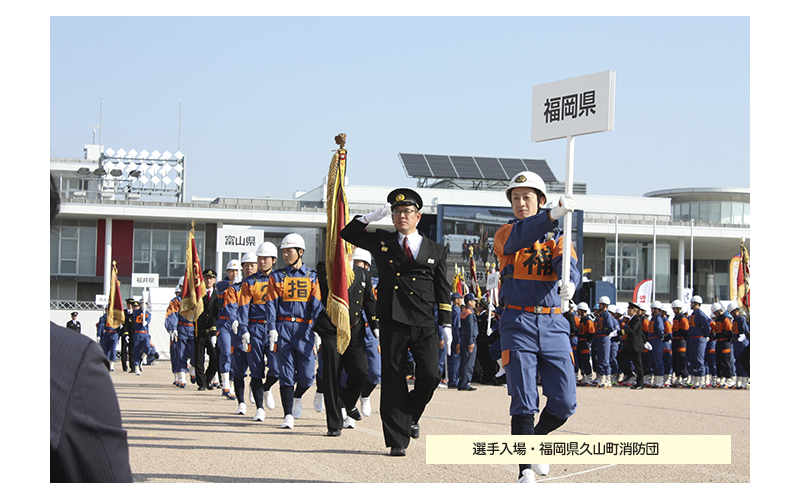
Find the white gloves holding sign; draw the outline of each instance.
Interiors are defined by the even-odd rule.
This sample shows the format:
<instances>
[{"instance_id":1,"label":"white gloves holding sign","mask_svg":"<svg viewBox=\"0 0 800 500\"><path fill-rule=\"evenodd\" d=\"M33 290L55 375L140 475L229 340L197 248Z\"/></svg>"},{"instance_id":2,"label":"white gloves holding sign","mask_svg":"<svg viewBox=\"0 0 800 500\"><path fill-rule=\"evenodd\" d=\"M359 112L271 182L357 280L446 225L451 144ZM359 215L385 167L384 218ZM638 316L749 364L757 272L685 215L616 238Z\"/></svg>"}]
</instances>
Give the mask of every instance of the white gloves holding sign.
<instances>
[{"instance_id":1,"label":"white gloves holding sign","mask_svg":"<svg viewBox=\"0 0 800 500\"><path fill-rule=\"evenodd\" d=\"M563 217L569 213L574 211L575 207L575 203L573 195L562 195L559 200L557 205L550 209L550 219L555 220L559 218Z\"/></svg>"},{"instance_id":2,"label":"white gloves holding sign","mask_svg":"<svg viewBox=\"0 0 800 500\"><path fill-rule=\"evenodd\" d=\"M391 204L387 202L384 206L373 212L362 217L363 221L368 224L372 222L376 222L381 220L391 212Z\"/></svg>"}]
</instances>

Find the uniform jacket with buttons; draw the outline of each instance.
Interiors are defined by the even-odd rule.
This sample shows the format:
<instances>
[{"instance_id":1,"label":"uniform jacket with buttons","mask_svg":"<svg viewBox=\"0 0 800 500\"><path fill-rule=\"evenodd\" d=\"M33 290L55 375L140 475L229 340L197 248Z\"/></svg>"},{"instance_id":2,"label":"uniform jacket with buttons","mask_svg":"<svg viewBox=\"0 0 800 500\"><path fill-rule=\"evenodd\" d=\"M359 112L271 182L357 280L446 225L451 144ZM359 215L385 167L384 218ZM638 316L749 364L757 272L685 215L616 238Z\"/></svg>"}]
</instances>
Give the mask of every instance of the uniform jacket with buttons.
<instances>
[{"instance_id":1,"label":"uniform jacket with buttons","mask_svg":"<svg viewBox=\"0 0 800 500\"><path fill-rule=\"evenodd\" d=\"M437 317L434 313L435 307L438 311L438 324L451 324L450 284L447 275L446 248L424 236L417 257L413 262L408 260L398 240L398 233L379 229L374 232L366 231L367 224L354 219L342 229L340 234L343 239L370 252L375 260L379 274L377 305L377 316L383 321L389 320L408 325L422 327L436 327Z\"/></svg>"}]
</instances>

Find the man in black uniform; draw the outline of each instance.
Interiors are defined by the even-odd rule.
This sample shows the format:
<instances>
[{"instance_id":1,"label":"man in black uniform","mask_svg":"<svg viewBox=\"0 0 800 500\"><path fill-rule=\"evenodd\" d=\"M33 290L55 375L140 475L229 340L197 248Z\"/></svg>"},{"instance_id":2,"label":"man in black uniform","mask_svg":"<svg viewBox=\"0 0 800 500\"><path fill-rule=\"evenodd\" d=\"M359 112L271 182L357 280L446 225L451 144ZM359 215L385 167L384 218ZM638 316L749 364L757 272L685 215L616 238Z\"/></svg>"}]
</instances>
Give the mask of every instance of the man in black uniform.
<instances>
[{"instance_id":1,"label":"man in black uniform","mask_svg":"<svg viewBox=\"0 0 800 500\"><path fill-rule=\"evenodd\" d=\"M340 233L343 239L370 252L375 260L379 274L377 313L381 327L380 341L382 370L382 387L380 408L385 442L392 456L405 456L410 439L419 437L419 419L439 384L437 317L435 311L438 307L438 323L442 325L446 344L452 343L451 321L450 286L447 276L446 248L421 235L416 228L422 217L419 211L423 205L420 196L412 190L400 188L390 192L386 205L371 214L354 218ZM373 232L366 231L367 224L383 219L391 211L395 232L380 230ZM409 348L415 361L414 389L409 392L405 374L406 358Z\"/></svg>"},{"instance_id":2,"label":"man in black uniform","mask_svg":"<svg viewBox=\"0 0 800 500\"><path fill-rule=\"evenodd\" d=\"M337 348L337 329L324 310L319 316L313 328L321 339L321 348L322 380L328 431L327 436L339 436L343 427L344 419L342 412L343 407L348 416L357 420L362 419L356 405L366 382L368 371L365 337L367 333L363 319L362 310L366 312L370 327L373 332L379 329L376 316L376 301L373 290L371 277L366 270L358 266L353 266L355 277L348 290L351 339L344 353L340 354ZM316 268L320 282L322 302L327 305L329 291L325 263L321 261ZM342 367L347 375L346 387L342 387L340 382Z\"/></svg>"},{"instance_id":3,"label":"man in black uniform","mask_svg":"<svg viewBox=\"0 0 800 500\"><path fill-rule=\"evenodd\" d=\"M124 312L124 322L123 327L120 332L120 357L123 371L128 371L128 363L130 366L130 372L134 374L135 370L133 359L133 346L132 341L134 330L134 316L133 311L138 305L137 301L132 298L126 299L126 309Z\"/></svg>"},{"instance_id":4,"label":"man in black uniform","mask_svg":"<svg viewBox=\"0 0 800 500\"><path fill-rule=\"evenodd\" d=\"M219 313L219 301L216 294L216 274L214 270L208 269L203 273L207 294L202 297L203 303L203 311L196 321L195 336L195 360L196 382L199 390L213 389L211 382L218 370L218 354L216 350L216 339L217 331L216 324ZM209 361L207 369L205 367L205 357L208 353Z\"/></svg>"},{"instance_id":5,"label":"man in black uniform","mask_svg":"<svg viewBox=\"0 0 800 500\"><path fill-rule=\"evenodd\" d=\"M77 312L72 312L71 315L71 320L66 324L66 328L73 330L79 333L81 333L81 325L79 321L77 320L78 314Z\"/></svg>"}]
</instances>

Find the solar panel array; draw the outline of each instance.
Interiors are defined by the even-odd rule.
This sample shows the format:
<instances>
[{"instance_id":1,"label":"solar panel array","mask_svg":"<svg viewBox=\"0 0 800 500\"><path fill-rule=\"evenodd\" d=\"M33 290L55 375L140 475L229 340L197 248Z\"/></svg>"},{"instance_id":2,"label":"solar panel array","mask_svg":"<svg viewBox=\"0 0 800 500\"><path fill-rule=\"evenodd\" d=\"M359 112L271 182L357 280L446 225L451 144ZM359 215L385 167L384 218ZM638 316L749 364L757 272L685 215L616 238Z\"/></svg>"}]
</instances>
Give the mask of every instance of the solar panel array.
<instances>
[{"instance_id":1,"label":"solar panel array","mask_svg":"<svg viewBox=\"0 0 800 500\"><path fill-rule=\"evenodd\" d=\"M399 153L401 163L408 176L415 178L458 179L500 181L508 181L519 172L527 170L539 174L546 183L558 183L556 179L545 160L458 156Z\"/></svg>"}]
</instances>

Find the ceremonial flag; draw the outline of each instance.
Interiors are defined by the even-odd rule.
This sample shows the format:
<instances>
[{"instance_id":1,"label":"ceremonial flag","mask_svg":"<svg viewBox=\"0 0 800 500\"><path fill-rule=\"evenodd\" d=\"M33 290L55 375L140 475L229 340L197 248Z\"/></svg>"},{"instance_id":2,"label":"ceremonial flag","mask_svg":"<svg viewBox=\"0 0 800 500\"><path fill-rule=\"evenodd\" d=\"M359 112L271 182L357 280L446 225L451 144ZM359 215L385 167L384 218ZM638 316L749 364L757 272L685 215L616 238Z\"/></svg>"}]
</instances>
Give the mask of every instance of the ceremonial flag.
<instances>
[{"instance_id":1,"label":"ceremonial flag","mask_svg":"<svg viewBox=\"0 0 800 500\"><path fill-rule=\"evenodd\" d=\"M480 287L478 283L477 272L476 265L474 260L472 247L470 247L470 277L472 281L474 289L474 294L478 300L482 296Z\"/></svg>"},{"instance_id":2,"label":"ceremonial flag","mask_svg":"<svg viewBox=\"0 0 800 500\"><path fill-rule=\"evenodd\" d=\"M202 313L204 309L202 298L206 293L205 283L202 277L202 273L195 241L194 222L193 220L186 248L186 260L184 280L181 295L180 309L179 314L188 320L194 322Z\"/></svg>"},{"instance_id":3,"label":"ceremonial flag","mask_svg":"<svg viewBox=\"0 0 800 500\"><path fill-rule=\"evenodd\" d=\"M749 254L744 244L744 238L740 242L740 253L735 256L731 261L730 266L730 276L731 286L730 299L737 302L737 306L744 312L749 314L750 298L749 275L750 277L749 264Z\"/></svg>"},{"instance_id":4,"label":"ceremonial flag","mask_svg":"<svg viewBox=\"0 0 800 500\"><path fill-rule=\"evenodd\" d=\"M467 293L466 286L463 280L463 276L457 264L455 264L455 273L453 279L451 291L454 293L458 293L463 296Z\"/></svg>"},{"instance_id":5,"label":"ceremonial flag","mask_svg":"<svg viewBox=\"0 0 800 500\"><path fill-rule=\"evenodd\" d=\"M344 148L346 138L346 134L340 134L334 138L339 148L333 155L329 169L327 185L327 218L326 271L329 290L326 307L328 315L331 321L337 328L337 349L339 353L344 353L350 343L349 287L354 279L354 272L346 256L352 251L351 246L340 237L340 232L347 223L349 218L349 209L344 188L347 152Z\"/></svg>"},{"instance_id":6,"label":"ceremonial flag","mask_svg":"<svg viewBox=\"0 0 800 500\"><path fill-rule=\"evenodd\" d=\"M121 295L120 286L117 274L116 262L114 260L112 263L110 286L108 301L108 310L106 324L114 328L118 327L124 323L124 306Z\"/></svg>"}]
</instances>

